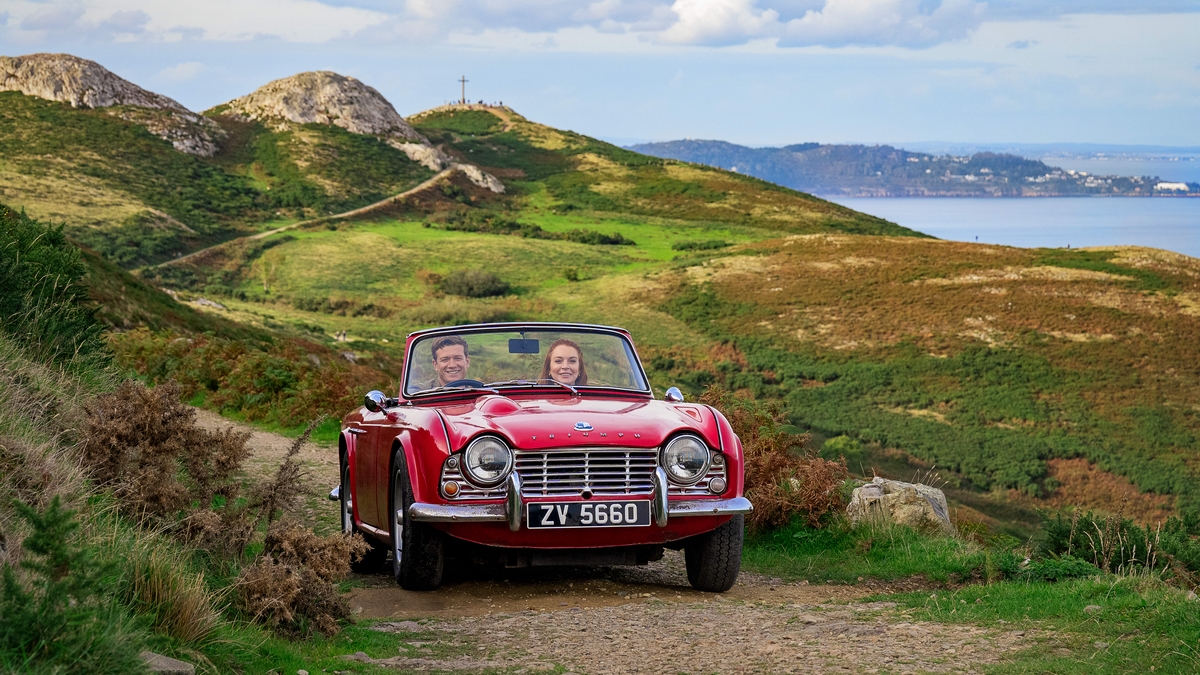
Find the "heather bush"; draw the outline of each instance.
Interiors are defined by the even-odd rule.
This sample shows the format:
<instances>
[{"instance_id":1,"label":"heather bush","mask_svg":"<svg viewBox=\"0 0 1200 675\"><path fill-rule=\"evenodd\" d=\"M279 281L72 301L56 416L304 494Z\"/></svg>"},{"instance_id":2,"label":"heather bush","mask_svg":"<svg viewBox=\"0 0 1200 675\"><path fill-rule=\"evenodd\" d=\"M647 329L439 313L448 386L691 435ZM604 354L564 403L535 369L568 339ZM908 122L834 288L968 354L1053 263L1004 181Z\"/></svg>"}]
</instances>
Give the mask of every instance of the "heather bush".
<instances>
[{"instance_id":1,"label":"heather bush","mask_svg":"<svg viewBox=\"0 0 1200 675\"><path fill-rule=\"evenodd\" d=\"M315 630L329 636L339 631L337 621L350 617L348 602L337 590L336 583L349 574L351 557L361 557L370 547L361 536L350 537L340 534L320 536L291 520L279 522L268 531L262 553L254 564L243 569L238 582L239 606L251 617L286 633L306 635Z\"/></svg>"},{"instance_id":2,"label":"heather bush","mask_svg":"<svg viewBox=\"0 0 1200 675\"><path fill-rule=\"evenodd\" d=\"M240 485L233 478L249 454L248 433L234 431L232 427L220 432L212 432L195 425L195 410L180 401L180 388L172 381L150 390L139 382L130 380L121 384L115 392L100 395L85 408L83 463L98 484L111 488L121 504L137 515L167 521L185 507L210 508L218 496L228 502L237 499Z\"/></svg>"},{"instance_id":3,"label":"heather bush","mask_svg":"<svg viewBox=\"0 0 1200 675\"><path fill-rule=\"evenodd\" d=\"M829 460L816 456L810 447L808 434L796 434L786 423L786 418L780 406L774 403L759 403L749 399L740 398L718 386L708 388L700 400L715 407L726 416L742 443L745 460L745 493L756 507L746 520L752 529L779 527L786 525L799 515L811 526L818 526L825 517L843 507L846 500L840 487L849 476L844 460Z\"/></svg>"},{"instance_id":4,"label":"heather bush","mask_svg":"<svg viewBox=\"0 0 1200 675\"><path fill-rule=\"evenodd\" d=\"M498 296L507 294L511 286L493 273L480 270L467 270L453 271L444 276L437 285L438 290L447 294L475 298Z\"/></svg>"},{"instance_id":5,"label":"heather bush","mask_svg":"<svg viewBox=\"0 0 1200 675\"><path fill-rule=\"evenodd\" d=\"M303 473L296 457L302 445L321 420L317 418L291 446L273 479L256 487L250 506L257 511L256 523L266 523L269 527L262 551L253 564L243 569L237 583L239 606L247 615L283 633L303 636L315 631L331 636L338 631L337 620L349 618L349 607L335 585L349 573L351 558L360 558L371 549L361 535L332 534L322 537L289 518L276 522L276 514L292 513L299 505Z\"/></svg>"}]
</instances>

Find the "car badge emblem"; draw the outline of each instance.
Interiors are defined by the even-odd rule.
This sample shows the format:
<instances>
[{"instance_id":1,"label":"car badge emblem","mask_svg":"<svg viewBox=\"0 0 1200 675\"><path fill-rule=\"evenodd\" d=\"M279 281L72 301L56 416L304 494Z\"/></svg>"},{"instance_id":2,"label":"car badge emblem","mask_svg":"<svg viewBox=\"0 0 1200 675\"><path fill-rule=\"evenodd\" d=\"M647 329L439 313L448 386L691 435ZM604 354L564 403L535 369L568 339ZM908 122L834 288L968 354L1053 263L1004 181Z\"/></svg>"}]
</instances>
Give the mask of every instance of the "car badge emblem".
<instances>
[{"instance_id":1,"label":"car badge emblem","mask_svg":"<svg viewBox=\"0 0 1200 675\"><path fill-rule=\"evenodd\" d=\"M590 423L580 421L575 423L574 430L579 431L590 431L594 428Z\"/></svg>"}]
</instances>

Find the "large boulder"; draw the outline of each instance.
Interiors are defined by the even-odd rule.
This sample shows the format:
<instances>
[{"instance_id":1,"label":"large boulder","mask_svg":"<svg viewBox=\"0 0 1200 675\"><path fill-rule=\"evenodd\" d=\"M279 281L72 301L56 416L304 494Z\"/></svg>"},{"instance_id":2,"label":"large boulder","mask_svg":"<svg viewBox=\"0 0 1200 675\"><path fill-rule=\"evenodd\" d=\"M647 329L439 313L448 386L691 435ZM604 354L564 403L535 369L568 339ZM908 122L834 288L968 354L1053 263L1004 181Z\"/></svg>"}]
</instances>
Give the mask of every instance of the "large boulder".
<instances>
[{"instance_id":1,"label":"large boulder","mask_svg":"<svg viewBox=\"0 0 1200 675\"><path fill-rule=\"evenodd\" d=\"M923 532L937 532L953 535L956 531L949 517L948 508L944 493L940 490L927 485L890 480L876 476L871 482L854 489L846 512L853 523L880 520L910 527Z\"/></svg>"},{"instance_id":2,"label":"large boulder","mask_svg":"<svg viewBox=\"0 0 1200 675\"><path fill-rule=\"evenodd\" d=\"M214 122L191 111L172 99L144 89L118 76L97 63L68 54L39 53L15 57L0 56L0 91L17 91L26 95L67 103L73 107L104 109L109 113L145 127L152 133L172 143L177 150L195 155L212 156L226 133Z\"/></svg>"},{"instance_id":3,"label":"large boulder","mask_svg":"<svg viewBox=\"0 0 1200 675\"><path fill-rule=\"evenodd\" d=\"M242 119L259 121L284 131L290 124L318 123L335 125L354 133L411 143L429 144L393 107L378 91L356 79L328 71L315 71L302 73L269 82L248 95L232 100L216 109Z\"/></svg>"}]
</instances>

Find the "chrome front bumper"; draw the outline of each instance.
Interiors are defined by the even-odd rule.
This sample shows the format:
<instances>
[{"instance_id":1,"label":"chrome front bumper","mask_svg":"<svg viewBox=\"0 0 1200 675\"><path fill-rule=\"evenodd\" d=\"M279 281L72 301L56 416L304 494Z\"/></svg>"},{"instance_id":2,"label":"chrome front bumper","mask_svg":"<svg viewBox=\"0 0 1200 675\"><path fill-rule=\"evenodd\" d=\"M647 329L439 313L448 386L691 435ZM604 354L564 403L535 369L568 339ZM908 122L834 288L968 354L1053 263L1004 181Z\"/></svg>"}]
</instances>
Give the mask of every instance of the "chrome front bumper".
<instances>
[{"instance_id":1,"label":"chrome front bumper","mask_svg":"<svg viewBox=\"0 0 1200 675\"><path fill-rule=\"evenodd\" d=\"M412 503L407 513L410 520L421 522L458 523L481 522L507 522L511 531L519 531L524 515L524 500L521 494L520 478L515 473L510 475L507 487L505 504L446 504ZM666 496L666 475L661 468L656 471L654 491L651 496L651 516L657 527L666 527L669 518L696 516L733 515L750 513L753 509L751 502L744 497L725 499L703 499L667 501Z\"/></svg>"}]
</instances>

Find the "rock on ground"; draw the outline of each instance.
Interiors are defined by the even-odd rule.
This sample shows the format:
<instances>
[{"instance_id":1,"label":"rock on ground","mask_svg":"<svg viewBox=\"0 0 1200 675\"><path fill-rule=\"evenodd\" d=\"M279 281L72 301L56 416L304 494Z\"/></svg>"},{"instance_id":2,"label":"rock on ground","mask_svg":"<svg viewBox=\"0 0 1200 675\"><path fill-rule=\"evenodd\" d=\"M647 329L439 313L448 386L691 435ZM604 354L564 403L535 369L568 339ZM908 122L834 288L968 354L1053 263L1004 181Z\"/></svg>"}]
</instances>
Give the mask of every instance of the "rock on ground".
<instances>
[{"instance_id":1,"label":"rock on ground","mask_svg":"<svg viewBox=\"0 0 1200 675\"><path fill-rule=\"evenodd\" d=\"M873 481L854 490L846 511L852 522L856 523L877 518L914 528L920 531L940 531L951 535L956 531L950 520L947 503L943 491L930 486L890 480L876 476Z\"/></svg>"},{"instance_id":2,"label":"rock on ground","mask_svg":"<svg viewBox=\"0 0 1200 675\"><path fill-rule=\"evenodd\" d=\"M152 133L169 141L179 151L210 157L217 151L217 143L226 134L217 124L191 111L172 99L144 89L118 76L97 63L67 54L40 53L15 57L0 57L0 91L15 91L49 100L64 102L76 108L110 108L109 113L146 127Z\"/></svg>"},{"instance_id":3,"label":"rock on ground","mask_svg":"<svg viewBox=\"0 0 1200 675\"><path fill-rule=\"evenodd\" d=\"M140 655L146 663L149 671L161 675L195 675L195 667L193 664L175 659L144 650Z\"/></svg>"}]
</instances>

